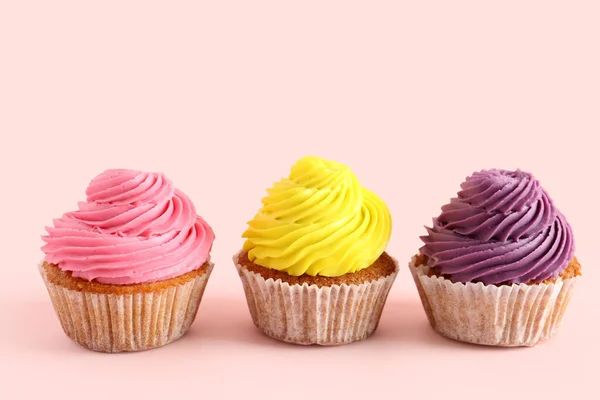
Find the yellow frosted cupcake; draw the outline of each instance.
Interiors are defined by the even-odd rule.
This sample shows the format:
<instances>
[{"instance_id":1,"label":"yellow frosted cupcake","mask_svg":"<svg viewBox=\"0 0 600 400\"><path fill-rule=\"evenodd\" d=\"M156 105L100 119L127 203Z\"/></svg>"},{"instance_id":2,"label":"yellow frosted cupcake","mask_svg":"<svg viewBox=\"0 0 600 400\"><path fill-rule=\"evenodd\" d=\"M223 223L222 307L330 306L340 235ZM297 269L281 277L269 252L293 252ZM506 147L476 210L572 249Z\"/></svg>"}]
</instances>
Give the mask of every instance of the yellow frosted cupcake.
<instances>
[{"instance_id":1,"label":"yellow frosted cupcake","mask_svg":"<svg viewBox=\"0 0 600 400\"><path fill-rule=\"evenodd\" d=\"M243 284L253 322L265 334L282 341L300 344L338 345L364 339L376 330L388 294L398 271L397 262L385 252L391 233L392 223L388 208L380 198L362 186L348 167L338 163L314 157L304 157L293 166L289 176L274 184L262 201L263 206L258 212L243 235L246 239L242 251L233 257Z\"/></svg>"}]
</instances>

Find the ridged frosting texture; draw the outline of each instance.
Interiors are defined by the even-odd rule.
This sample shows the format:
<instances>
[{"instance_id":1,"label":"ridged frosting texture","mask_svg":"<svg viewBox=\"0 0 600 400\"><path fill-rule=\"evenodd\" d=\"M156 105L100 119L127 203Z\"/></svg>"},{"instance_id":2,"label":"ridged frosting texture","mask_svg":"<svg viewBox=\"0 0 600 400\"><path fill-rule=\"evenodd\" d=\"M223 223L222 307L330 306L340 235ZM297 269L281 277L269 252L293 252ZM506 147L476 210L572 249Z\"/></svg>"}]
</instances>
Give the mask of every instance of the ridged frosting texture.
<instances>
[{"instance_id":1,"label":"ridged frosting texture","mask_svg":"<svg viewBox=\"0 0 600 400\"><path fill-rule=\"evenodd\" d=\"M54 220L53 227L46 227L47 235L42 237L46 244L42 247L47 262L58 265L62 270L71 271L73 276L108 284L135 284L169 279L189 272L203 265L208 259L214 237L212 229L203 219L196 215L195 207L186 195L173 187L172 182L161 173L148 173L122 169L105 171L92 180L86 191L87 201L79 202L78 210L66 213L60 218Z\"/></svg>"},{"instance_id":2,"label":"ridged frosting texture","mask_svg":"<svg viewBox=\"0 0 600 400\"><path fill-rule=\"evenodd\" d=\"M549 196L531 174L520 170L514 171L491 169L475 173L466 179L456 197L443 207L440 215L434 219L432 228L426 228L428 234L422 237L424 244L420 251L428 256L430 266L438 273L448 277L455 282L482 282L486 284L504 284L538 282L557 277L567 266L574 255L573 231L562 214L557 210Z\"/></svg>"},{"instance_id":3,"label":"ridged frosting texture","mask_svg":"<svg viewBox=\"0 0 600 400\"><path fill-rule=\"evenodd\" d=\"M262 201L263 206L248 224L248 228L243 235L246 240L243 248L254 263L265 267L282 271L294 276L304 275L338 276L359 271L373 264L384 251L389 241L391 233L391 217L387 207L381 199L361 185L349 168L336 162L314 157L303 157L292 167L289 177L281 180L268 190L268 194Z\"/></svg>"}]
</instances>

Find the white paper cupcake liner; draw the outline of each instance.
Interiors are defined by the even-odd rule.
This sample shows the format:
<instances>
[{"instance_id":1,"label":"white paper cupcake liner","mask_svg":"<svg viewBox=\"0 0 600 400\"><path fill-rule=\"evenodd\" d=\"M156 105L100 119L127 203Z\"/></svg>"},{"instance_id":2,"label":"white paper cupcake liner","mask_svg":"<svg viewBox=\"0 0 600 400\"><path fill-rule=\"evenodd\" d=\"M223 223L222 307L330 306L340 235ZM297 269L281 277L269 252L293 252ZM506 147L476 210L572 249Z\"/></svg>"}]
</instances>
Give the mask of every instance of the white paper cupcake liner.
<instances>
[{"instance_id":1,"label":"white paper cupcake liner","mask_svg":"<svg viewBox=\"0 0 600 400\"><path fill-rule=\"evenodd\" d=\"M265 279L260 275L245 268L238 263L240 252L233 259L243 284L249 309L253 322L262 332L276 339L286 342L305 345L315 344L320 345L342 345L367 338L376 330L388 295L397 274L398 268L396 260L396 271L392 274L374 281L360 284L323 286L303 284L290 284L281 280Z\"/></svg>"},{"instance_id":2,"label":"white paper cupcake liner","mask_svg":"<svg viewBox=\"0 0 600 400\"><path fill-rule=\"evenodd\" d=\"M131 294L102 294L71 290L48 281L45 269L40 266L40 271L45 282L52 302L64 331L70 339L91 350L110 353L147 350L165 345L178 339L184 335L195 319L204 291L214 264L209 263L206 272L181 285L176 285L152 292L142 292Z\"/></svg>"},{"instance_id":3,"label":"white paper cupcake liner","mask_svg":"<svg viewBox=\"0 0 600 400\"><path fill-rule=\"evenodd\" d=\"M461 341L484 345L513 347L520 346L532 346L543 340L550 338L557 330L572 294L577 277L565 280L559 279L554 283L529 285L519 284L497 286L480 283L454 283L442 277L428 276L429 267L425 265L416 265L416 257L413 257L409 266L430 324L437 332L446 337Z\"/></svg>"}]
</instances>

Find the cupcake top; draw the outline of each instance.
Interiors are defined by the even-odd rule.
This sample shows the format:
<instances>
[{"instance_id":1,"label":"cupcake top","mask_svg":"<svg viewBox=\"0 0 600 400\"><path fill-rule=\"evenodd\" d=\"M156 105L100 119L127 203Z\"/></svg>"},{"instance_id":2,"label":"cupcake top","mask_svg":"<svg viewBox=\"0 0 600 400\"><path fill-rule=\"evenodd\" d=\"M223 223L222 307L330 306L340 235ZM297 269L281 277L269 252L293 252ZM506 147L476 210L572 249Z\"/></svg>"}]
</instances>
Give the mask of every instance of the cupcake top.
<instances>
[{"instance_id":1,"label":"cupcake top","mask_svg":"<svg viewBox=\"0 0 600 400\"><path fill-rule=\"evenodd\" d=\"M161 173L147 173L122 169L106 170L91 181L86 191L87 201L79 202L78 210L66 213L61 218L53 220L53 227L45 227L48 234L42 238L47 243L42 247L46 262L58 265L62 270L71 271L73 276L106 284L132 284L154 282L179 276L200 267L208 260L214 237L211 227L197 215L193 204L185 194L173 187L172 182Z\"/></svg>"},{"instance_id":2,"label":"cupcake top","mask_svg":"<svg viewBox=\"0 0 600 400\"><path fill-rule=\"evenodd\" d=\"M562 214L557 210L549 196L531 174L520 170L514 171L492 169L474 173L461 184L461 191L447 205L443 206L441 214L433 220L433 228L426 228L428 235L421 237L425 245L419 250L429 258L429 264L436 273L446 276L454 282L481 282L485 284L504 284L538 282L555 278L566 268L574 255L573 231Z\"/></svg>"},{"instance_id":3,"label":"cupcake top","mask_svg":"<svg viewBox=\"0 0 600 400\"><path fill-rule=\"evenodd\" d=\"M349 168L336 162L314 157L304 157L293 166L288 178L283 178L267 191L268 195L262 199L263 206L258 212L243 235L246 240L242 249L248 253L249 260L260 266L285 272L293 276L306 274L333 277L359 271L373 264L384 251L389 241L391 233L391 217L387 207L381 199L361 185Z\"/></svg>"}]
</instances>

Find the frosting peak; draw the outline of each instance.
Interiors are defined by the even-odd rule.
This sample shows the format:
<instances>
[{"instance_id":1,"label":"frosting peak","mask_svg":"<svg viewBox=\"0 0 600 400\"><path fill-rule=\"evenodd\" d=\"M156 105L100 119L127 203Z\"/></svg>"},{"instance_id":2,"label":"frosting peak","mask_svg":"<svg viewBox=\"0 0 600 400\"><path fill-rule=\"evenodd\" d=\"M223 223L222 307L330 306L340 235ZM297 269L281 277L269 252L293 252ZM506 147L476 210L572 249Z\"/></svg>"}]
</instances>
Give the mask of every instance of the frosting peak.
<instances>
[{"instance_id":1,"label":"frosting peak","mask_svg":"<svg viewBox=\"0 0 600 400\"><path fill-rule=\"evenodd\" d=\"M310 156L306 156L299 160L291 169L289 180L294 181L297 185L312 189L325 189L329 187L346 187L358 184L357 179L348 167L342 164L332 161ZM319 170L319 174L314 172Z\"/></svg>"},{"instance_id":2,"label":"frosting peak","mask_svg":"<svg viewBox=\"0 0 600 400\"><path fill-rule=\"evenodd\" d=\"M486 241L494 239L502 241L515 240L528 237L539 232L549 225L556 217L557 212L545 191L540 187L539 183L531 174L518 170L513 172L494 169L487 171L476 172L463 183L457 197L452 199L450 203L442 207L442 212L437 221L442 227L452 230L456 233L476 239Z\"/></svg>"},{"instance_id":3,"label":"frosting peak","mask_svg":"<svg viewBox=\"0 0 600 400\"><path fill-rule=\"evenodd\" d=\"M193 204L185 194L173 187L172 182L161 173L148 173L122 169L106 170L93 179L86 190L87 201L78 203L78 210L67 213L54 221L53 227L46 227L48 234L42 238L47 243L42 249L46 254L45 260L73 273L73 276L109 284L133 284L168 279L188 272L199 267L207 261L214 237L214 233L208 224L197 215Z\"/></svg>"},{"instance_id":4,"label":"frosting peak","mask_svg":"<svg viewBox=\"0 0 600 400\"><path fill-rule=\"evenodd\" d=\"M303 274L329 276L338 276L351 272L356 272L369 266L383 253L391 235L391 217L385 203L371 192L361 186L358 180L348 167L336 162L314 157L304 157L293 166L289 176L274 184L262 202L263 206L256 215L243 235L246 240L244 248L252 262L265 267L283 271L295 276Z\"/></svg>"},{"instance_id":5,"label":"frosting peak","mask_svg":"<svg viewBox=\"0 0 600 400\"><path fill-rule=\"evenodd\" d=\"M440 215L434 219L432 228L427 228L428 235L422 237L424 244L420 251L429 257L430 266L440 274L447 275L455 282L480 281L486 284L519 283L544 280L556 277L563 270L574 255L574 248L571 228L562 215L554 206L550 198L532 174L520 170L512 171L493 169L474 173L463 182L457 196L444 206Z\"/></svg>"}]
</instances>

